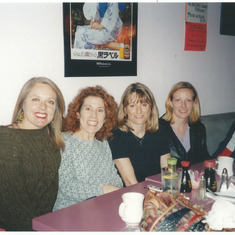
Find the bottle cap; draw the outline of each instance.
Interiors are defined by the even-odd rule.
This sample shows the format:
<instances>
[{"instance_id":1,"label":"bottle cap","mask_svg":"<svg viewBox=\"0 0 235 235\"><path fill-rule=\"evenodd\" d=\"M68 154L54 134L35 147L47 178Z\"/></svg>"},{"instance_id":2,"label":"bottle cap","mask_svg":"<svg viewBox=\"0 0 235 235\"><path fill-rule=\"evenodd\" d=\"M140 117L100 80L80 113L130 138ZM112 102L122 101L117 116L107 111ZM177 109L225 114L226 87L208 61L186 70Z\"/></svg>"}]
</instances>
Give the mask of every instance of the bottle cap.
<instances>
[{"instance_id":1,"label":"bottle cap","mask_svg":"<svg viewBox=\"0 0 235 235\"><path fill-rule=\"evenodd\" d=\"M205 180L205 178L204 174L201 174L200 179L201 180Z\"/></svg>"},{"instance_id":2,"label":"bottle cap","mask_svg":"<svg viewBox=\"0 0 235 235\"><path fill-rule=\"evenodd\" d=\"M206 167L210 168L214 168L216 164L215 161L211 160L205 160L204 165Z\"/></svg>"},{"instance_id":3,"label":"bottle cap","mask_svg":"<svg viewBox=\"0 0 235 235\"><path fill-rule=\"evenodd\" d=\"M183 167L189 167L190 163L189 161L181 161L182 168Z\"/></svg>"},{"instance_id":4,"label":"bottle cap","mask_svg":"<svg viewBox=\"0 0 235 235\"><path fill-rule=\"evenodd\" d=\"M168 164L172 165L176 165L177 163L177 158L168 158L167 161Z\"/></svg>"}]
</instances>

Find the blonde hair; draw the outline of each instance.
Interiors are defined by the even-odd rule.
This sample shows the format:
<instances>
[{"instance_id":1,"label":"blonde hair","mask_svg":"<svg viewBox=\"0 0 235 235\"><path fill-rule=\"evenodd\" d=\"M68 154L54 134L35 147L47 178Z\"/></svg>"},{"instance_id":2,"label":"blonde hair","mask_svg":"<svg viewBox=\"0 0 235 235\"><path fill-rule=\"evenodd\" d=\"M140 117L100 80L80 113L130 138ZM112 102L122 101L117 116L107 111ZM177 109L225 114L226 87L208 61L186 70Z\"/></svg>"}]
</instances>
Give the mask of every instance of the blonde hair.
<instances>
[{"instance_id":1,"label":"blonde hair","mask_svg":"<svg viewBox=\"0 0 235 235\"><path fill-rule=\"evenodd\" d=\"M173 100L173 96L176 91L180 89L188 89L192 91L193 92L193 96L194 106L192 112L189 117L189 123L195 123L199 121L200 119L200 111L199 98L196 90L192 84L188 82L182 81L177 83L176 83L171 89L165 103L166 113L163 117L166 121L171 121L169 122L173 123L173 111L171 106L170 105L170 99L171 101Z\"/></svg>"},{"instance_id":2,"label":"blonde hair","mask_svg":"<svg viewBox=\"0 0 235 235\"><path fill-rule=\"evenodd\" d=\"M49 79L45 77L33 77L25 83L21 90L16 103L12 118L12 124L13 124L17 123L18 119L18 118L23 111L23 105L24 101L32 88L37 84L46 84L50 86L54 91L55 92L57 97L56 102L56 107L54 116L53 123L54 124L50 123L47 125L49 134L50 134L52 140L55 145L56 149L64 148L64 143L63 138L61 133L62 127L62 121L65 108L65 104L63 96L60 90L56 84L52 81Z\"/></svg>"},{"instance_id":3,"label":"blonde hair","mask_svg":"<svg viewBox=\"0 0 235 235\"><path fill-rule=\"evenodd\" d=\"M122 131L127 132L134 129L129 125L128 120L128 118L124 110L129 104L130 98L133 93L136 93L137 97L137 100L141 102L141 103L145 102L149 104L151 110L150 117L146 124L146 132L154 132L158 130L159 126L158 117L159 117L157 108L155 100L153 95L149 88L143 84L138 82L132 84L127 87L122 96L118 111L118 126Z\"/></svg>"}]
</instances>

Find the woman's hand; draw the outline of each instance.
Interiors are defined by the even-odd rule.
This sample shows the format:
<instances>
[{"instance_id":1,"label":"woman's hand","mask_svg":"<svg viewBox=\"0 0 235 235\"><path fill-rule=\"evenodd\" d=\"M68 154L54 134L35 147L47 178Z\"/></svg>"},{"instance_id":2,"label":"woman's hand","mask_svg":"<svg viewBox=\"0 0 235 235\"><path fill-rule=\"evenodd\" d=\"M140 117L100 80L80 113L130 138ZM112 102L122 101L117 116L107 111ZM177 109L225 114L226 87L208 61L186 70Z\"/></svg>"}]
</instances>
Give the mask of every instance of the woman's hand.
<instances>
[{"instance_id":1,"label":"woman's hand","mask_svg":"<svg viewBox=\"0 0 235 235\"><path fill-rule=\"evenodd\" d=\"M90 25L91 29L103 29L104 27L104 26L95 21L93 22L91 22Z\"/></svg>"},{"instance_id":2,"label":"woman's hand","mask_svg":"<svg viewBox=\"0 0 235 235\"><path fill-rule=\"evenodd\" d=\"M119 190L117 189L121 189L119 187L112 185L105 185L104 184L103 189L104 194L114 191Z\"/></svg>"}]
</instances>

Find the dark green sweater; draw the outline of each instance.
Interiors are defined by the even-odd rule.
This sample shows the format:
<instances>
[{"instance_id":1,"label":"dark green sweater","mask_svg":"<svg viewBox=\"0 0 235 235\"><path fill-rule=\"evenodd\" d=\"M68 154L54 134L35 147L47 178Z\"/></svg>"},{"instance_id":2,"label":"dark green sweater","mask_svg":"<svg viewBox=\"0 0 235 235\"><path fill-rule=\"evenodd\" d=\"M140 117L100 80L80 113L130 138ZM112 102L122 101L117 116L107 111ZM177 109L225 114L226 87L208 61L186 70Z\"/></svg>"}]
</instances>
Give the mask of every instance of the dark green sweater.
<instances>
[{"instance_id":1,"label":"dark green sweater","mask_svg":"<svg viewBox=\"0 0 235 235\"><path fill-rule=\"evenodd\" d=\"M34 130L28 130L16 129L0 126L0 228L3 228L7 230L22 231L32 230L32 220L33 218L51 211L57 196L58 186L58 170L61 158L59 151L55 151L53 148L46 128Z\"/></svg>"}]
</instances>

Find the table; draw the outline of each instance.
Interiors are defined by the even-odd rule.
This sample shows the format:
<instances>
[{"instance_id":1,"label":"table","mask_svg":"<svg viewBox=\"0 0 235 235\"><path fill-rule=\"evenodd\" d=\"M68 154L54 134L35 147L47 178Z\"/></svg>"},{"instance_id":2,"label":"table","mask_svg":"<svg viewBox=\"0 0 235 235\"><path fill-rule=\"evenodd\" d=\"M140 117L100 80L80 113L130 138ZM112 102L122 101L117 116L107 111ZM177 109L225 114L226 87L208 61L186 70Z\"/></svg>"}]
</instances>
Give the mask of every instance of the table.
<instances>
[{"instance_id":1,"label":"table","mask_svg":"<svg viewBox=\"0 0 235 235\"><path fill-rule=\"evenodd\" d=\"M146 188L150 181L144 181L135 185L123 188L119 190L97 197L82 202L63 209L46 214L33 219L33 229L39 231L120 231L126 227L126 224L121 219L118 213L119 206L122 201L121 197L123 193L132 191L133 192L138 192L143 193L145 196L148 190L147 188Z\"/></svg>"},{"instance_id":2,"label":"table","mask_svg":"<svg viewBox=\"0 0 235 235\"><path fill-rule=\"evenodd\" d=\"M60 210L43 215L33 219L33 229L39 231L120 231L126 227L126 225L121 219L118 213L119 206L122 201L121 197L123 193L128 192L138 192L142 193L146 195L148 190L147 187L150 184L160 187L162 187L161 180L161 175L160 174L149 177L147 177L146 180L140 183L130 186L121 189L101 196L90 199L85 201ZM190 197L193 202L203 205L206 210L210 210L214 200L209 198L207 201L197 201L197 189L193 189L191 193L185 193L185 196ZM202 163L190 166L191 169L196 169L200 171L204 169Z\"/></svg>"}]
</instances>

